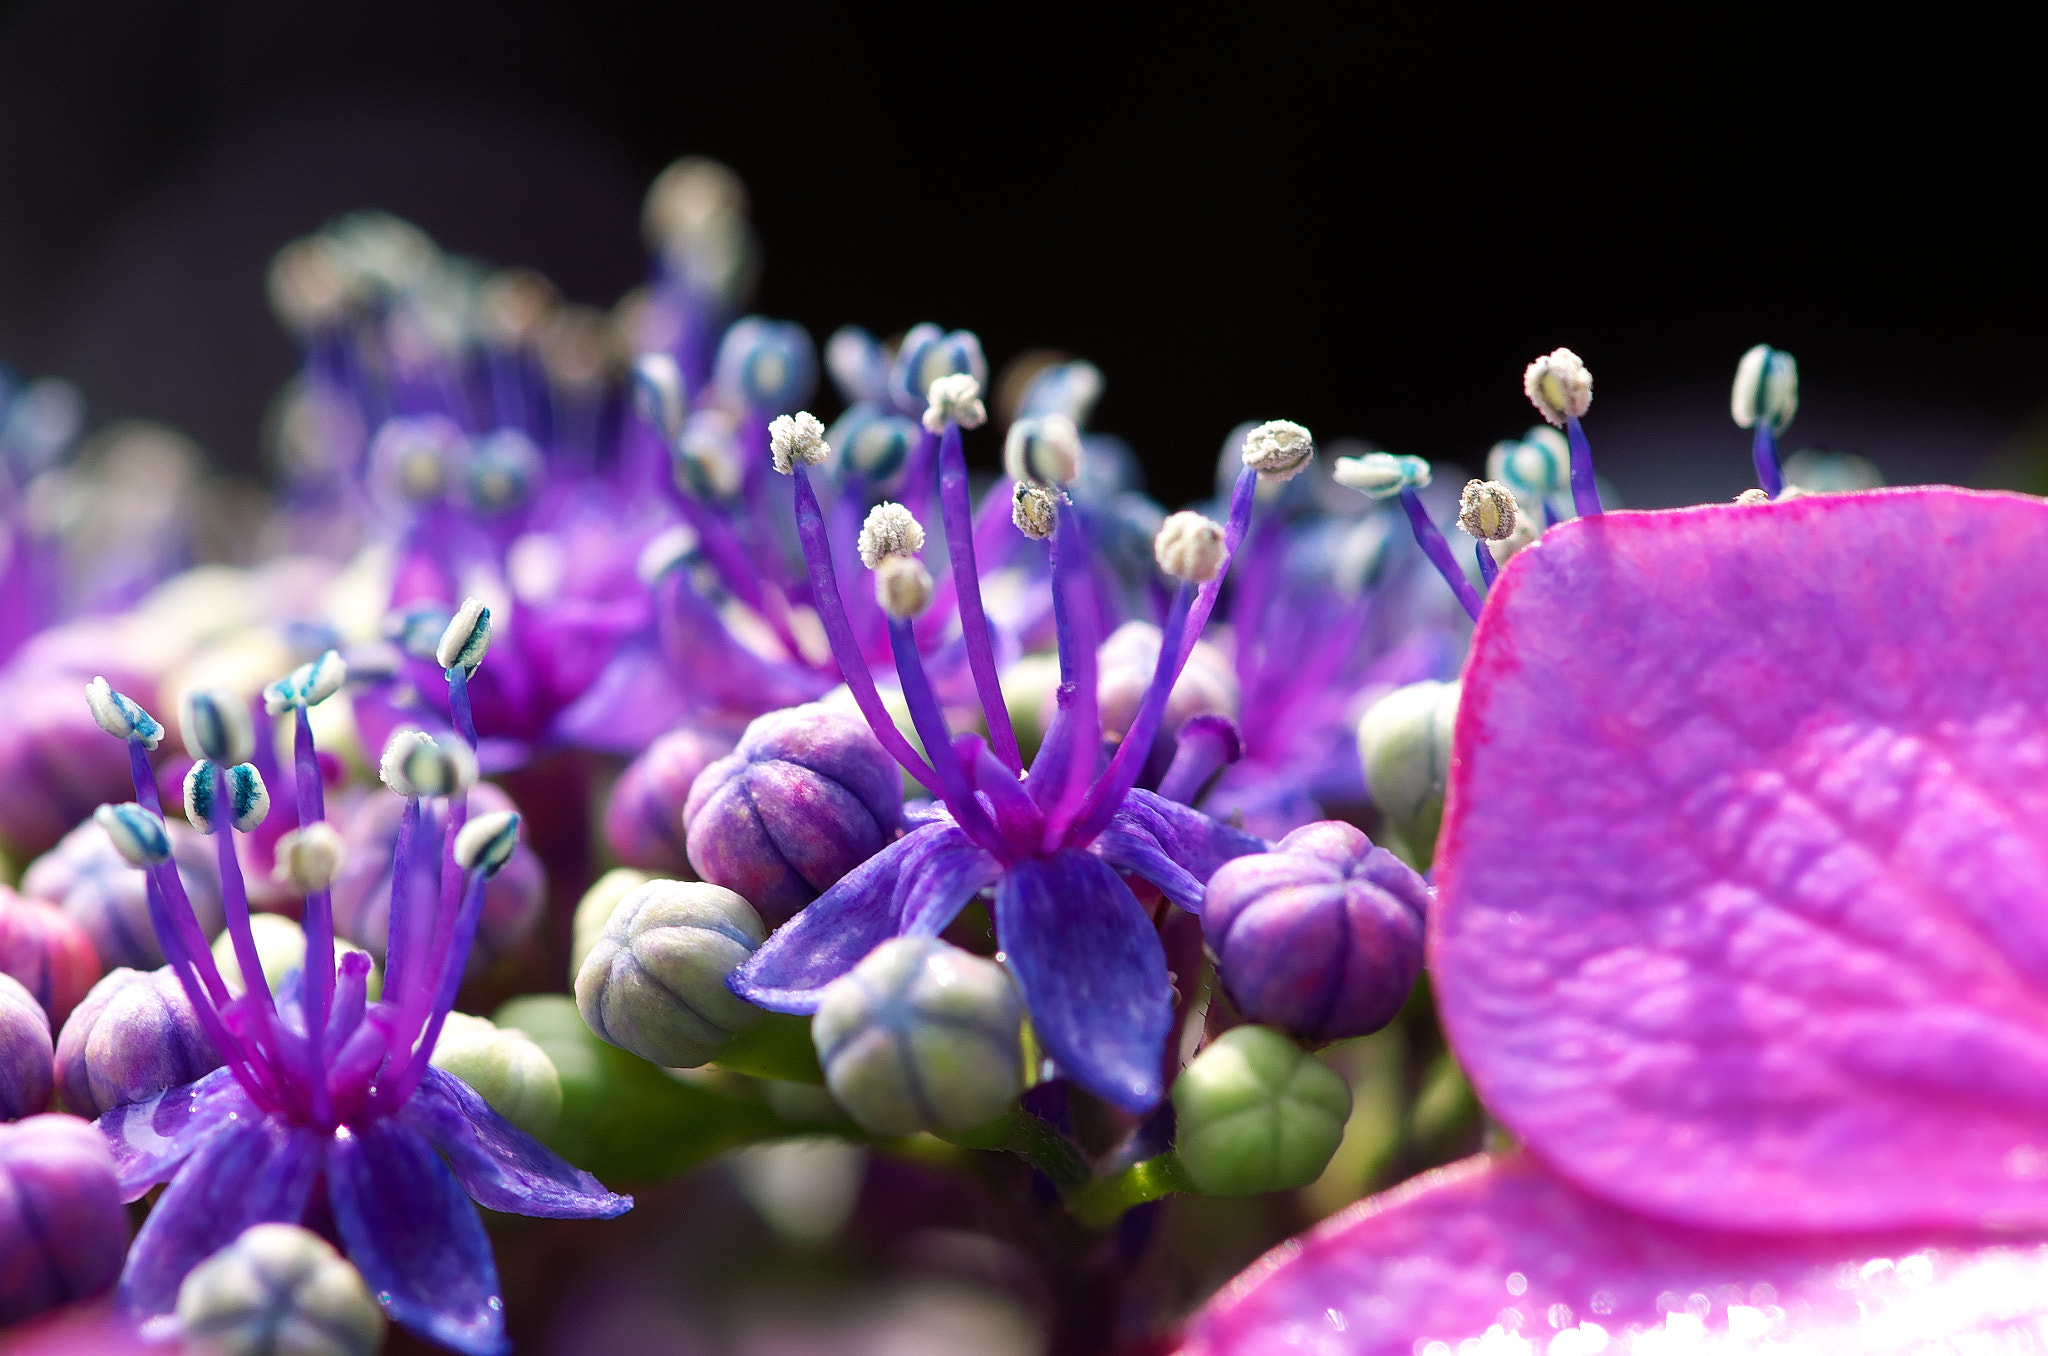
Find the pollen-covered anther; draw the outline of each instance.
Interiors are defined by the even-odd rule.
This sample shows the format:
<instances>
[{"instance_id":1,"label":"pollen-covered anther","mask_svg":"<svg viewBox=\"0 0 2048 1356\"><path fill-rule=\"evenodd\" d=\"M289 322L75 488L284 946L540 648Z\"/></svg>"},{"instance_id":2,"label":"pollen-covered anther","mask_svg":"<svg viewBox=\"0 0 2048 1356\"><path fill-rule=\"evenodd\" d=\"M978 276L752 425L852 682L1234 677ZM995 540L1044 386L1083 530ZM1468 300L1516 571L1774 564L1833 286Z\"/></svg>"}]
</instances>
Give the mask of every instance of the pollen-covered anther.
<instances>
[{"instance_id":1,"label":"pollen-covered anther","mask_svg":"<svg viewBox=\"0 0 2048 1356\"><path fill-rule=\"evenodd\" d=\"M266 686L263 693L266 712L277 716L298 705L313 706L331 696L341 688L347 677L347 664L338 651L330 649L314 660L298 668L286 677Z\"/></svg>"},{"instance_id":2,"label":"pollen-covered anther","mask_svg":"<svg viewBox=\"0 0 2048 1356\"><path fill-rule=\"evenodd\" d=\"M180 703L180 720L184 742L191 756L224 764L236 764L246 761L254 752L253 724L247 703L234 693L224 690L201 690L187 691Z\"/></svg>"},{"instance_id":3,"label":"pollen-covered anther","mask_svg":"<svg viewBox=\"0 0 2048 1356\"><path fill-rule=\"evenodd\" d=\"M1798 408L1798 378L1796 361L1791 354L1758 343L1745 353L1739 363L1731 394L1731 412L1737 426L1746 429L1763 423L1774 433L1782 432L1792 420Z\"/></svg>"},{"instance_id":4,"label":"pollen-covered anther","mask_svg":"<svg viewBox=\"0 0 2048 1356\"><path fill-rule=\"evenodd\" d=\"M514 811L498 811L479 816L469 821L457 836L454 851L456 864L464 871L481 870L486 876L494 874L509 860L518 845L521 817Z\"/></svg>"},{"instance_id":5,"label":"pollen-covered anther","mask_svg":"<svg viewBox=\"0 0 2048 1356\"><path fill-rule=\"evenodd\" d=\"M1375 499L1391 498L1404 490L1425 488L1431 481L1430 465L1423 459L1411 456L1376 452L1359 456L1340 458L1332 469L1332 477L1338 484L1360 491Z\"/></svg>"},{"instance_id":6,"label":"pollen-covered anther","mask_svg":"<svg viewBox=\"0 0 2048 1356\"><path fill-rule=\"evenodd\" d=\"M1159 568L1169 576L1188 583L1203 584L1215 578L1220 569L1224 553L1223 528L1211 519L1191 511L1180 511L1167 517L1154 539L1154 555Z\"/></svg>"},{"instance_id":7,"label":"pollen-covered anther","mask_svg":"<svg viewBox=\"0 0 2048 1356\"><path fill-rule=\"evenodd\" d=\"M1560 428L1570 419L1582 418L1589 408L1592 396L1592 378L1584 363L1570 349L1560 348L1529 363L1524 375L1525 394L1545 420Z\"/></svg>"},{"instance_id":8,"label":"pollen-covered anther","mask_svg":"<svg viewBox=\"0 0 2048 1356\"><path fill-rule=\"evenodd\" d=\"M101 805L94 813L94 820L104 831L124 860L133 866L145 868L167 862L172 854L166 827L160 816L135 802Z\"/></svg>"},{"instance_id":9,"label":"pollen-covered anther","mask_svg":"<svg viewBox=\"0 0 2048 1356\"><path fill-rule=\"evenodd\" d=\"M925 531L912 513L900 504L885 501L876 505L868 514L858 537L857 548L863 567L876 570L888 557L917 555L925 546Z\"/></svg>"},{"instance_id":10,"label":"pollen-covered anther","mask_svg":"<svg viewBox=\"0 0 2048 1356\"><path fill-rule=\"evenodd\" d=\"M145 749L153 750L157 748L164 732L162 726L136 703L121 693L114 691L104 677L95 677L86 687L87 702L96 722L105 732L119 739L140 741Z\"/></svg>"},{"instance_id":11,"label":"pollen-covered anther","mask_svg":"<svg viewBox=\"0 0 2048 1356\"><path fill-rule=\"evenodd\" d=\"M1458 519L1460 528L1474 538L1487 541L1503 541L1514 535L1518 516L1517 502L1511 490L1499 481L1469 480L1461 492Z\"/></svg>"},{"instance_id":12,"label":"pollen-covered anther","mask_svg":"<svg viewBox=\"0 0 2048 1356\"><path fill-rule=\"evenodd\" d=\"M301 894L309 894L329 887L338 875L345 856L345 843L340 833L326 821L317 821L301 828L290 831L280 837L275 848L274 880Z\"/></svg>"},{"instance_id":13,"label":"pollen-covered anther","mask_svg":"<svg viewBox=\"0 0 2048 1356\"><path fill-rule=\"evenodd\" d=\"M1021 479L1016 482L1013 495L1013 523L1028 537L1039 541L1048 537L1055 531L1060 492L1031 481Z\"/></svg>"},{"instance_id":14,"label":"pollen-covered anther","mask_svg":"<svg viewBox=\"0 0 2048 1356\"><path fill-rule=\"evenodd\" d=\"M981 384L969 373L953 373L934 379L927 391L928 406L922 417L923 426L932 433L941 433L950 420L966 430L978 427L986 421L986 407L980 398Z\"/></svg>"},{"instance_id":15,"label":"pollen-covered anther","mask_svg":"<svg viewBox=\"0 0 2048 1356\"><path fill-rule=\"evenodd\" d=\"M1285 420L1273 420L1252 429L1245 437L1242 456L1244 466L1257 472L1265 481L1285 481L1306 468L1314 453L1313 438L1304 426Z\"/></svg>"},{"instance_id":16,"label":"pollen-covered anther","mask_svg":"<svg viewBox=\"0 0 2048 1356\"><path fill-rule=\"evenodd\" d=\"M1767 504L1771 502L1771 497L1760 488L1751 487L1744 490L1736 497L1734 502L1739 505L1750 506Z\"/></svg>"},{"instance_id":17,"label":"pollen-covered anther","mask_svg":"<svg viewBox=\"0 0 2048 1356\"><path fill-rule=\"evenodd\" d=\"M253 765L245 762L226 768L224 775L229 823L239 832L252 833L268 817L270 797L261 775ZM188 821L203 834L214 832L217 809L215 774L219 765L202 758L189 770L184 782L184 802Z\"/></svg>"},{"instance_id":18,"label":"pollen-covered anther","mask_svg":"<svg viewBox=\"0 0 2048 1356\"><path fill-rule=\"evenodd\" d=\"M1014 480L1056 485L1071 484L1079 475L1083 449L1077 425L1067 415L1054 413L1040 416L1020 418L1012 424L1006 436L1004 456L1005 471Z\"/></svg>"},{"instance_id":19,"label":"pollen-covered anther","mask_svg":"<svg viewBox=\"0 0 2048 1356\"><path fill-rule=\"evenodd\" d=\"M478 598L471 596L466 598L443 632L436 646L435 659L445 671L460 667L468 674L473 674L484 659L492 634L491 610Z\"/></svg>"},{"instance_id":20,"label":"pollen-covered anther","mask_svg":"<svg viewBox=\"0 0 2048 1356\"><path fill-rule=\"evenodd\" d=\"M930 606L933 595L933 581L924 564L914 556L895 555L882 559L875 572L876 601L887 615L898 620L909 620L921 615Z\"/></svg>"},{"instance_id":21,"label":"pollen-covered anther","mask_svg":"<svg viewBox=\"0 0 2048 1356\"><path fill-rule=\"evenodd\" d=\"M791 475L795 464L816 465L823 463L829 457L831 449L825 438L825 428L815 416L804 410L796 413L779 416L769 424L770 449L774 468L780 474Z\"/></svg>"},{"instance_id":22,"label":"pollen-covered anther","mask_svg":"<svg viewBox=\"0 0 2048 1356\"><path fill-rule=\"evenodd\" d=\"M391 735L380 760L379 777L391 791L407 798L456 795L466 790L477 778L475 755L462 740L440 741L418 729L402 729Z\"/></svg>"}]
</instances>

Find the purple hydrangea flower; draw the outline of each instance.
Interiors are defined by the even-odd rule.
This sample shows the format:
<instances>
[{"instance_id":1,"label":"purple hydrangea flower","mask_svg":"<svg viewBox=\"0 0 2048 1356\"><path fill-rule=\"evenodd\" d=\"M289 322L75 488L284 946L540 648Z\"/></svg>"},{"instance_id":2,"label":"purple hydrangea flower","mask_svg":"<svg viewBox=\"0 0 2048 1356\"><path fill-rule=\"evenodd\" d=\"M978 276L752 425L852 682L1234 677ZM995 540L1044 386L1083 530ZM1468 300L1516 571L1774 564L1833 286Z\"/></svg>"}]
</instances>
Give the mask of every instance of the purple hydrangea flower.
<instances>
[{"instance_id":1,"label":"purple hydrangea flower","mask_svg":"<svg viewBox=\"0 0 2048 1356\"><path fill-rule=\"evenodd\" d=\"M1464 679L1429 954L1447 1037L1483 1101L1526 1150L1458 1165L1346 1212L1250 1271L1193 1322L1186 1351L1207 1356L1280 1350L1307 1333L1328 1352L1416 1353L1509 1339L1569 1355L1658 1337L1855 1351L2016 1340L2048 1316L2048 1151L2041 1096L2048 1076L2048 634L2027 622L2048 608L2048 586L2036 566L2048 519L2042 500L1933 487L1584 519L1557 527L1505 567L1482 614Z\"/></svg>"}]
</instances>

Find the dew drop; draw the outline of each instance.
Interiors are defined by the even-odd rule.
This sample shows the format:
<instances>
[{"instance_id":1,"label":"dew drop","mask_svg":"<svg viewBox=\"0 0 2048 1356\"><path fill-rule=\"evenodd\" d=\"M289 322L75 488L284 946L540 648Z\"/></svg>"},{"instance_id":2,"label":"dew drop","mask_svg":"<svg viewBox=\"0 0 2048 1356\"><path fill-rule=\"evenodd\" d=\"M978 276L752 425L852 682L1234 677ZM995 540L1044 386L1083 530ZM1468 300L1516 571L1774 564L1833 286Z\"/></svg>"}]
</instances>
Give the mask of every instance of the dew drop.
<instances>
[{"instance_id":1,"label":"dew drop","mask_svg":"<svg viewBox=\"0 0 2048 1356\"><path fill-rule=\"evenodd\" d=\"M1524 1294L1528 1288L1527 1278L1523 1273L1513 1272L1508 1275L1505 1284L1507 1292L1512 1296L1518 1297Z\"/></svg>"}]
</instances>

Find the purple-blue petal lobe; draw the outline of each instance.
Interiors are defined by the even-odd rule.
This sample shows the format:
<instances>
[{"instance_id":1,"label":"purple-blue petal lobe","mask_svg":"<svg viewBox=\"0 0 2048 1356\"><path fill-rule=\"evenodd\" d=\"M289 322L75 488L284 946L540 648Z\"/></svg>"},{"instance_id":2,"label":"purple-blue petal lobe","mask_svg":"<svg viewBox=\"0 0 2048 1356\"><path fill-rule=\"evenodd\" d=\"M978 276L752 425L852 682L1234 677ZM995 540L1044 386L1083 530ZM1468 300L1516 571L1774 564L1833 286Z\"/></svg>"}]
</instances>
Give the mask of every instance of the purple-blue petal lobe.
<instances>
[{"instance_id":1,"label":"purple-blue petal lobe","mask_svg":"<svg viewBox=\"0 0 2048 1356\"><path fill-rule=\"evenodd\" d=\"M464 1081L438 1068L429 1068L413 1097L398 1114L396 1121L414 1130L443 1155L455 1177L475 1202L495 1211L547 1218L613 1218L632 1208L632 1197L611 1193L594 1176L571 1165L499 1115Z\"/></svg>"},{"instance_id":2,"label":"purple-blue petal lobe","mask_svg":"<svg viewBox=\"0 0 2048 1356\"><path fill-rule=\"evenodd\" d=\"M1268 842L1189 807L1137 788L1128 793L1123 804L1091 846L1097 854L1116 867L1151 882L1178 905L1196 914L1202 911L1206 881L1224 861L1268 850Z\"/></svg>"},{"instance_id":3,"label":"purple-blue petal lobe","mask_svg":"<svg viewBox=\"0 0 2048 1356\"><path fill-rule=\"evenodd\" d=\"M229 1069L222 1067L189 1084L169 1089L153 1098L108 1110L95 1123L112 1153L124 1200L134 1201L157 1184L167 1181L207 1138L233 1120L252 1121L258 1112Z\"/></svg>"}]
</instances>

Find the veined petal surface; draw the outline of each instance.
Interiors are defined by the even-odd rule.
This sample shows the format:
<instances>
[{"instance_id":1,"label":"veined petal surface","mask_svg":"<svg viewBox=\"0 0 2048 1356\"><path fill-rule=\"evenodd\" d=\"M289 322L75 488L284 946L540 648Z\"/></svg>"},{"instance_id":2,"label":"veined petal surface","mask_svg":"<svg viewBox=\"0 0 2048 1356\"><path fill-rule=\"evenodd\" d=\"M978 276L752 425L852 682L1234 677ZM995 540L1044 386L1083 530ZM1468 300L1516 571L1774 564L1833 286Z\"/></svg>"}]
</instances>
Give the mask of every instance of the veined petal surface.
<instances>
[{"instance_id":1,"label":"veined petal surface","mask_svg":"<svg viewBox=\"0 0 2048 1356\"><path fill-rule=\"evenodd\" d=\"M160 1182L166 1182L207 1137L234 1118L247 1121L258 1116L255 1107L229 1069L223 1066L188 1084L168 1089L156 1096L107 1111L95 1122L113 1157L124 1200L134 1201Z\"/></svg>"},{"instance_id":2,"label":"veined petal surface","mask_svg":"<svg viewBox=\"0 0 2048 1356\"><path fill-rule=\"evenodd\" d=\"M429 1067L418 1089L396 1116L446 1156L450 1170L475 1202L497 1211L540 1217L567 1218L611 1218L628 1211L633 1198L609 1192L594 1176L571 1165L494 1111L467 1083L441 1069Z\"/></svg>"}]
</instances>

